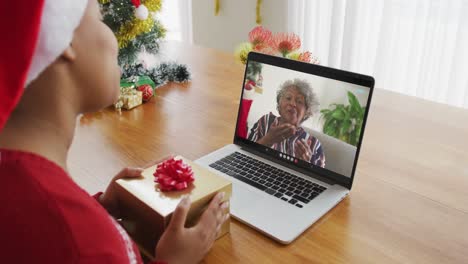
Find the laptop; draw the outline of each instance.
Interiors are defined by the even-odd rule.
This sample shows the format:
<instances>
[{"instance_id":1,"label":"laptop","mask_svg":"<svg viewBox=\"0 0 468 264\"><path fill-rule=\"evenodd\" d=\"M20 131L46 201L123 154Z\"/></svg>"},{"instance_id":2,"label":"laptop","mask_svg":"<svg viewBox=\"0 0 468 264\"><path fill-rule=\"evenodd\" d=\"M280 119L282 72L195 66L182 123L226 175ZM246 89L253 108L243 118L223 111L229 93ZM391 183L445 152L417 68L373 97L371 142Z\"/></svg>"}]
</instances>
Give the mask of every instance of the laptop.
<instances>
[{"instance_id":1,"label":"laptop","mask_svg":"<svg viewBox=\"0 0 468 264\"><path fill-rule=\"evenodd\" d=\"M233 191L230 204L231 215L238 220L256 229L262 233L284 244L289 244L346 197L350 192L353 182L374 86L374 79L369 76L259 53L251 52L248 56L244 78L240 91L241 95L233 143L225 146L197 160L197 163L230 180L232 184Z\"/></svg>"}]
</instances>

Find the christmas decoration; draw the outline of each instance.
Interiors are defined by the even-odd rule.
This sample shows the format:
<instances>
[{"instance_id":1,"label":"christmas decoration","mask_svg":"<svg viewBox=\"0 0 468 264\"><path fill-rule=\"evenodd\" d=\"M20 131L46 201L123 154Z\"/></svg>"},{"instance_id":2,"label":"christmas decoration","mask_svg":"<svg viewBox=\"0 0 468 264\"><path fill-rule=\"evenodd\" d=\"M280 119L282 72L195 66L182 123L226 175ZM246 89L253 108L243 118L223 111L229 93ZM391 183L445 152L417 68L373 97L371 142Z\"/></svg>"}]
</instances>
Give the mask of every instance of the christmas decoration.
<instances>
[{"instance_id":1,"label":"christmas decoration","mask_svg":"<svg viewBox=\"0 0 468 264\"><path fill-rule=\"evenodd\" d=\"M219 13L220 7L220 0L215 0L215 15L216 17Z\"/></svg>"},{"instance_id":2,"label":"christmas decoration","mask_svg":"<svg viewBox=\"0 0 468 264\"><path fill-rule=\"evenodd\" d=\"M261 8L263 1L264 0L257 0L256 3L256 24L260 25L262 23ZM220 0L215 0L215 16L217 16L219 15L220 7Z\"/></svg>"},{"instance_id":3,"label":"christmas decoration","mask_svg":"<svg viewBox=\"0 0 468 264\"><path fill-rule=\"evenodd\" d=\"M254 92L259 93L263 93L262 82L263 78L261 72L262 74L262 64L257 62L250 62L246 70L246 82L244 86L244 88L248 91ZM254 95L249 92L248 92L244 95L246 96L252 96Z\"/></svg>"},{"instance_id":4,"label":"christmas decoration","mask_svg":"<svg viewBox=\"0 0 468 264\"><path fill-rule=\"evenodd\" d=\"M140 0L132 0L132 2L136 9L135 11L135 15L138 19L142 20L146 20L148 18L149 12L146 6L142 5Z\"/></svg>"},{"instance_id":5,"label":"christmas decoration","mask_svg":"<svg viewBox=\"0 0 468 264\"><path fill-rule=\"evenodd\" d=\"M134 89L134 85L129 87L121 87L120 93L119 97L117 101L114 105L115 108L119 111L123 108L129 110L143 103L143 93Z\"/></svg>"},{"instance_id":6,"label":"christmas decoration","mask_svg":"<svg viewBox=\"0 0 468 264\"><path fill-rule=\"evenodd\" d=\"M142 20L146 20L148 18L149 12L147 8L143 5L140 5L135 11L135 15L138 19Z\"/></svg>"},{"instance_id":7,"label":"christmas decoration","mask_svg":"<svg viewBox=\"0 0 468 264\"><path fill-rule=\"evenodd\" d=\"M251 90L255 87L256 83L252 80L248 80L244 87L246 90Z\"/></svg>"},{"instance_id":8,"label":"christmas decoration","mask_svg":"<svg viewBox=\"0 0 468 264\"><path fill-rule=\"evenodd\" d=\"M132 76L132 77L121 80L120 85L120 95L118 101L114 104L115 108L119 111L123 108L128 110L133 108L143 103L149 101L153 97L155 93L154 91L155 85L151 78L147 76Z\"/></svg>"},{"instance_id":9,"label":"christmas decoration","mask_svg":"<svg viewBox=\"0 0 468 264\"><path fill-rule=\"evenodd\" d=\"M151 79L151 83L144 83L151 85L154 95L154 89L171 81L182 83L190 80L190 73L186 66L173 63L164 63L153 68L148 68L141 63L137 62L137 57L140 52L145 52L151 54L156 54L159 50L160 41L164 38L166 31L157 19L156 14L160 11L162 0L98 0L100 4L103 15L103 20L113 31L117 39L119 47L119 54L118 59L122 74L123 82L138 87L142 85L138 80L141 81L143 76L148 76L144 78ZM150 98L148 89L145 94Z\"/></svg>"},{"instance_id":10,"label":"christmas decoration","mask_svg":"<svg viewBox=\"0 0 468 264\"><path fill-rule=\"evenodd\" d=\"M154 16L149 16L149 12L156 13L160 11L161 7L161 0L99 0L105 23L110 27L116 36L119 46L119 64L121 65L134 63L137 57L138 53L144 50L149 53L158 53L160 40L164 38L166 30Z\"/></svg>"},{"instance_id":11,"label":"christmas decoration","mask_svg":"<svg viewBox=\"0 0 468 264\"><path fill-rule=\"evenodd\" d=\"M141 76L132 76L128 78L124 79L122 79L120 83L121 87L127 87L131 86L135 87L139 87L146 84L150 86L154 90L156 87L155 83L153 81L149 76L143 76L145 75Z\"/></svg>"},{"instance_id":12,"label":"christmas decoration","mask_svg":"<svg viewBox=\"0 0 468 264\"><path fill-rule=\"evenodd\" d=\"M159 189L164 192L165 191L172 191L176 190L178 191L183 190L187 188L189 184L195 180L193 171L191 167L182 161L184 160L171 158L158 165L156 170L154 174L155 178L155 182L159 183Z\"/></svg>"},{"instance_id":13,"label":"christmas decoration","mask_svg":"<svg viewBox=\"0 0 468 264\"><path fill-rule=\"evenodd\" d=\"M129 66L124 66L122 69L122 78L129 78L133 76L149 76L154 82L156 88L170 82L185 83L191 79L191 75L186 65L177 64L173 62L167 63L162 63L156 67L151 69L146 69L143 64L140 63Z\"/></svg>"},{"instance_id":14,"label":"christmas decoration","mask_svg":"<svg viewBox=\"0 0 468 264\"><path fill-rule=\"evenodd\" d=\"M145 84L138 87L137 90L142 92L143 100L143 102L148 102L154 96L154 92L152 87L148 84Z\"/></svg>"},{"instance_id":15,"label":"christmas decoration","mask_svg":"<svg viewBox=\"0 0 468 264\"><path fill-rule=\"evenodd\" d=\"M256 22L259 26L262 22L262 17L260 11L263 0L257 0L256 7Z\"/></svg>"}]
</instances>

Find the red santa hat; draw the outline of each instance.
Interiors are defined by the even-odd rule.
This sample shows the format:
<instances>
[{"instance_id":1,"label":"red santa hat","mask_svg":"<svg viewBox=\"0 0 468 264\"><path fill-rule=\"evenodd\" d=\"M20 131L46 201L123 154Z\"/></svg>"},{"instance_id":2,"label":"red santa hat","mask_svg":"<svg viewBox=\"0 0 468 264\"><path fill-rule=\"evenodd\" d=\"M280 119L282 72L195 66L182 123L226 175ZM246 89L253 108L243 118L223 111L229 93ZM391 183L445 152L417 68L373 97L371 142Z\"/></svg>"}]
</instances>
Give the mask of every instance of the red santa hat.
<instances>
[{"instance_id":1,"label":"red santa hat","mask_svg":"<svg viewBox=\"0 0 468 264\"><path fill-rule=\"evenodd\" d=\"M4 126L9 116L21 97L26 86L39 76L45 69L57 59L70 44L75 30L79 25L89 0L15 0L3 2L0 11L0 35L2 39L0 45L0 132Z\"/></svg>"}]
</instances>

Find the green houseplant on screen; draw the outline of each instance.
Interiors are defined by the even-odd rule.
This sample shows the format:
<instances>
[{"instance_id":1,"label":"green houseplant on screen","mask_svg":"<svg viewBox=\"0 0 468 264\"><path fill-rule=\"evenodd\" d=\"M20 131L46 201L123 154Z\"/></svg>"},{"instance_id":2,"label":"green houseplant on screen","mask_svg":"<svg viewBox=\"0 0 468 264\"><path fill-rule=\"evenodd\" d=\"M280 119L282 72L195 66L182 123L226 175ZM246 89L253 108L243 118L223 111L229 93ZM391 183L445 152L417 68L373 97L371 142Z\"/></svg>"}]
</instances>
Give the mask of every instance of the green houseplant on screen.
<instances>
[{"instance_id":1,"label":"green houseplant on screen","mask_svg":"<svg viewBox=\"0 0 468 264\"><path fill-rule=\"evenodd\" d=\"M336 138L354 146L357 146L359 140L366 107L361 106L355 95L348 91L347 94L349 105L339 104L331 104L329 109L321 109L321 116L324 120L323 132L328 135Z\"/></svg>"}]
</instances>

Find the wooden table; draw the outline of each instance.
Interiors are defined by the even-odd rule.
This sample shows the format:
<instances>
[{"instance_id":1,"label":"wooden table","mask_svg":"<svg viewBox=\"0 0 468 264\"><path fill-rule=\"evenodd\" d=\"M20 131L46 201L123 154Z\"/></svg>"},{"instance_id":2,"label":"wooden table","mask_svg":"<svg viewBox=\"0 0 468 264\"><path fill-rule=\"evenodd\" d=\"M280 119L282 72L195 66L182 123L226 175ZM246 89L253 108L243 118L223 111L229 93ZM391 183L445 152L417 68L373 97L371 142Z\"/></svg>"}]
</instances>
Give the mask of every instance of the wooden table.
<instances>
[{"instance_id":1,"label":"wooden table","mask_svg":"<svg viewBox=\"0 0 468 264\"><path fill-rule=\"evenodd\" d=\"M205 260L206 263L431 263L468 263L468 111L382 90L376 89L374 96L353 189L350 196L316 223L294 242L286 246L277 243L237 221L233 221L230 234L217 241ZM232 142L243 74L243 67L235 62L232 55L204 48L176 43L168 43L163 46L159 60L176 60L188 64L193 74L193 82L184 85L170 84L157 90L157 96L150 102L133 110L120 113L108 109L80 117L69 159L69 168L74 179L90 193L104 190L113 175L126 166L142 166L171 153L178 154L194 159Z\"/></svg>"}]
</instances>

